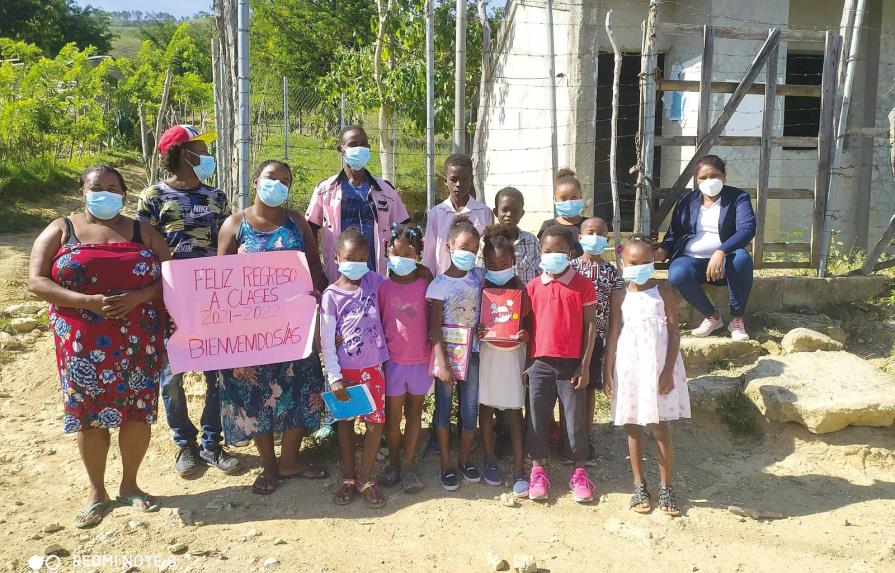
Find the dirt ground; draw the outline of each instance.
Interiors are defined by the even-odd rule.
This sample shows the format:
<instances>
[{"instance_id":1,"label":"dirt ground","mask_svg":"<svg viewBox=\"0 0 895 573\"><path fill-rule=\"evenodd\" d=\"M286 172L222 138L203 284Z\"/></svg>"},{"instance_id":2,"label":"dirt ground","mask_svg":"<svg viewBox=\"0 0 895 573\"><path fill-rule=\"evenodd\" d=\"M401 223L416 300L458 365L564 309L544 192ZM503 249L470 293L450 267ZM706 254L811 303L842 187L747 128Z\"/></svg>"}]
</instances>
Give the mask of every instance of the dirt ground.
<instances>
[{"instance_id":1,"label":"dirt ground","mask_svg":"<svg viewBox=\"0 0 895 573\"><path fill-rule=\"evenodd\" d=\"M269 498L251 494L250 485L260 468L253 447L234 449L248 469L243 475L226 476L213 469L192 480L182 480L173 471L175 448L163 418L154 428L151 446L141 471L141 487L160 499L164 509L154 515L118 508L94 529L82 532L72 528L72 519L86 499L86 480L74 438L61 433L62 408L50 334L45 334L30 350L7 354L0 365L0 505L0 571L31 571L28 558L57 543L69 554L60 561L59 571L128 571L124 557L143 558L138 570L242 572L249 571L489 571L486 553L493 550L512 565L515 555L531 555L541 571L694 571L883 572L895 569L895 428L852 428L824 436L812 436L797 426L762 426L756 436L734 437L711 411L695 410L693 420L675 424L675 485L685 516L673 520L657 512L643 517L628 510L630 479L623 435L601 418L593 434L601 465L594 471L602 498L591 505L576 505L564 490L571 468L552 462L548 469L553 486L549 503L524 502L513 508L502 506L496 498L507 489L467 483L450 495L439 488L437 460L429 453L421 458L421 472L428 488L414 496L387 489L388 503L383 510L368 510L359 498L347 508L331 503L339 472L336 451L308 452L335 476L323 481L287 481ZM32 235L0 236L0 306L28 299L23 282ZM783 513L784 519L754 520L729 513L728 505ZM114 432L106 485L114 496L121 469ZM199 384L187 387L194 421L201 411ZM653 490L658 478L652 447L645 463ZM171 544L185 544L185 552L172 556Z\"/></svg>"}]
</instances>

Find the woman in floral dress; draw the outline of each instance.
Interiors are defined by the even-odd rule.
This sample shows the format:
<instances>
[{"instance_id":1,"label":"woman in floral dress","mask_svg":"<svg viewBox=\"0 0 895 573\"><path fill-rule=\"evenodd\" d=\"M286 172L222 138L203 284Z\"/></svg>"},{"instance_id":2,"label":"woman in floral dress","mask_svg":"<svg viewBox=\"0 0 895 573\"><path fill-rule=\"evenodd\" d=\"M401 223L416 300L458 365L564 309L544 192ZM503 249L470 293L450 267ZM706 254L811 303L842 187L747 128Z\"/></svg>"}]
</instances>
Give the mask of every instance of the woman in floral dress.
<instances>
[{"instance_id":1,"label":"woman in floral dress","mask_svg":"<svg viewBox=\"0 0 895 573\"><path fill-rule=\"evenodd\" d=\"M89 503L74 519L75 528L95 527L112 507L103 481L112 428L118 428L123 471L117 503L143 511L157 511L160 505L137 486L137 473L149 445L151 424L156 420L159 376L163 358L163 334L166 317L161 299L160 262L169 259L167 245L157 231L120 213L127 188L119 172L110 166L100 165L89 168L80 178L80 192L86 204L85 212L54 220L37 238L32 249L29 270L29 291L50 303L49 320L53 329L65 411L63 425L64 433L77 433L79 449L90 483Z\"/></svg>"},{"instance_id":2,"label":"woman in floral dress","mask_svg":"<svg viewBox=\"0 0 895 573\"><path fill-rule=\"evenodd\" d=\"M270 494L277 488L278 480L299 477L310 479L321 479L328 476L327 472L310 466L299 457L299 448L305 433L318 429L323 409L321 394L323 387L322 369L317 354L313 352L308 358L276 364L221 370L219 376L223 429L228 442L242 441L253 438L262 460L263 470L253 483L253 491L263 495ZM219 233L219 253L223 255L297 249L306 253L308 264L316 289L323 290L325 283L315 240L309 225L301 214L284 207L292 177L288 164L276 161L264 161L255 172L256 199L252 206L227 218ZM275 454L273 432L282 432L281 451L279 461Z\"/></svg>"}]
</instances>

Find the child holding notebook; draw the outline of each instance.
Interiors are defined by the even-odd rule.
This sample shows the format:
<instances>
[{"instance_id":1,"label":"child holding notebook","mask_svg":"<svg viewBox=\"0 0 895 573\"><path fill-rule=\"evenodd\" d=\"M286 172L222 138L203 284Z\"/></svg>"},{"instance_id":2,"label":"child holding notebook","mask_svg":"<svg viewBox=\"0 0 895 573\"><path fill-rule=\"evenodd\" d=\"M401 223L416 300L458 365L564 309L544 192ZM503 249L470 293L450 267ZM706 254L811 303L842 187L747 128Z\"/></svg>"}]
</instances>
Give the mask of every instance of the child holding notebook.
<instances>
[{"instance_id":1,"label":"child holding notebook","mask_svg":"<svg viewBox=\"0 0 895 573\"><path fill-rule=\"evenodd\" d=\"M368 268L369 249L365 235L353 226L340 234L337 247L338 279L324 291L321 301L321 342L329 387L339 401L348 401L347 387L365 385L375 405L374 411L362 417L366 424L366 430L360 468L355 469L354 432L354 420L339 420L338 425L338 438L343 477L341 486L334 495L334 503L345 506L352 501L356 491L364 495L367 507L378 508L385 504L385 499L377 490L372 475L385 421L385 382L382 365L389 357L380 317L377 296L377 291L384 278ZM336 337L341 338L341 344L337 346Z\"/></svg>"}]
</instances>

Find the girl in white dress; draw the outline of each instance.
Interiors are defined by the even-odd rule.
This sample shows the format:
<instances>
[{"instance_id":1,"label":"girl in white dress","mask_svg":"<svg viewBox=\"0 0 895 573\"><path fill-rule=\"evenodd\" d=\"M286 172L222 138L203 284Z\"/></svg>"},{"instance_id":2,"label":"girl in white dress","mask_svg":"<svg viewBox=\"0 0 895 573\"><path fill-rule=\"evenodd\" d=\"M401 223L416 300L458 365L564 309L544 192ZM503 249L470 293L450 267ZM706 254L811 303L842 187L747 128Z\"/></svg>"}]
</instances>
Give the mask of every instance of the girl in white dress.
<instances>
[{"instance_id":1,"label":"girl in white dress","mask_svg":"<svg viewBox=\"0 0 895 573\"><path fill-rule=\"evenodd\" d=\"M628 283L623 296L613 300L604 366L604 392L612 401L612 416L616 425L625 427L634 482L634 491L630 505L637 513L648 513L652 508L650 495L641 473L643 426L649 425L657 442L661 484L658 491L658 504L661 511L672 516L680 515L671 485L673 453L667 421L690 417L690 406L686 377L680 351L676 296L668 284L659 285L651 278L654 272L653 245L645 238L636 236L625 243L623 254L623 277Z\"/></svg>"}]
</instances>

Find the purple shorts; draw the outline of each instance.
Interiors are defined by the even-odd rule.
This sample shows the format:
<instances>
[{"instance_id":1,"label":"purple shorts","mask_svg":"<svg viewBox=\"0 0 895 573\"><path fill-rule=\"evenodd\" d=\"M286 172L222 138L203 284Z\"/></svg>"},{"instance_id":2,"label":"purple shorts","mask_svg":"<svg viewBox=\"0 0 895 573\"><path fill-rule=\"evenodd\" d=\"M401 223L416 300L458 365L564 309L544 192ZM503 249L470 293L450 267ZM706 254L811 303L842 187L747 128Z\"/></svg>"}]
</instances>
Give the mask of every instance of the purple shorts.
<instances>
[{"instance_id":1,"label":"purple shorts","mask_svg":"<svg viewBox=\"0 0 895 573\"><path fill-rule=\"evenodd\" d=\"M433 377L429 371L428 363L416 364L402 364L389 360L384 363L386 386L386 397L393 397L408 394L419 396L427 394L433 383Z\"/></svg>"}]
</instances>

